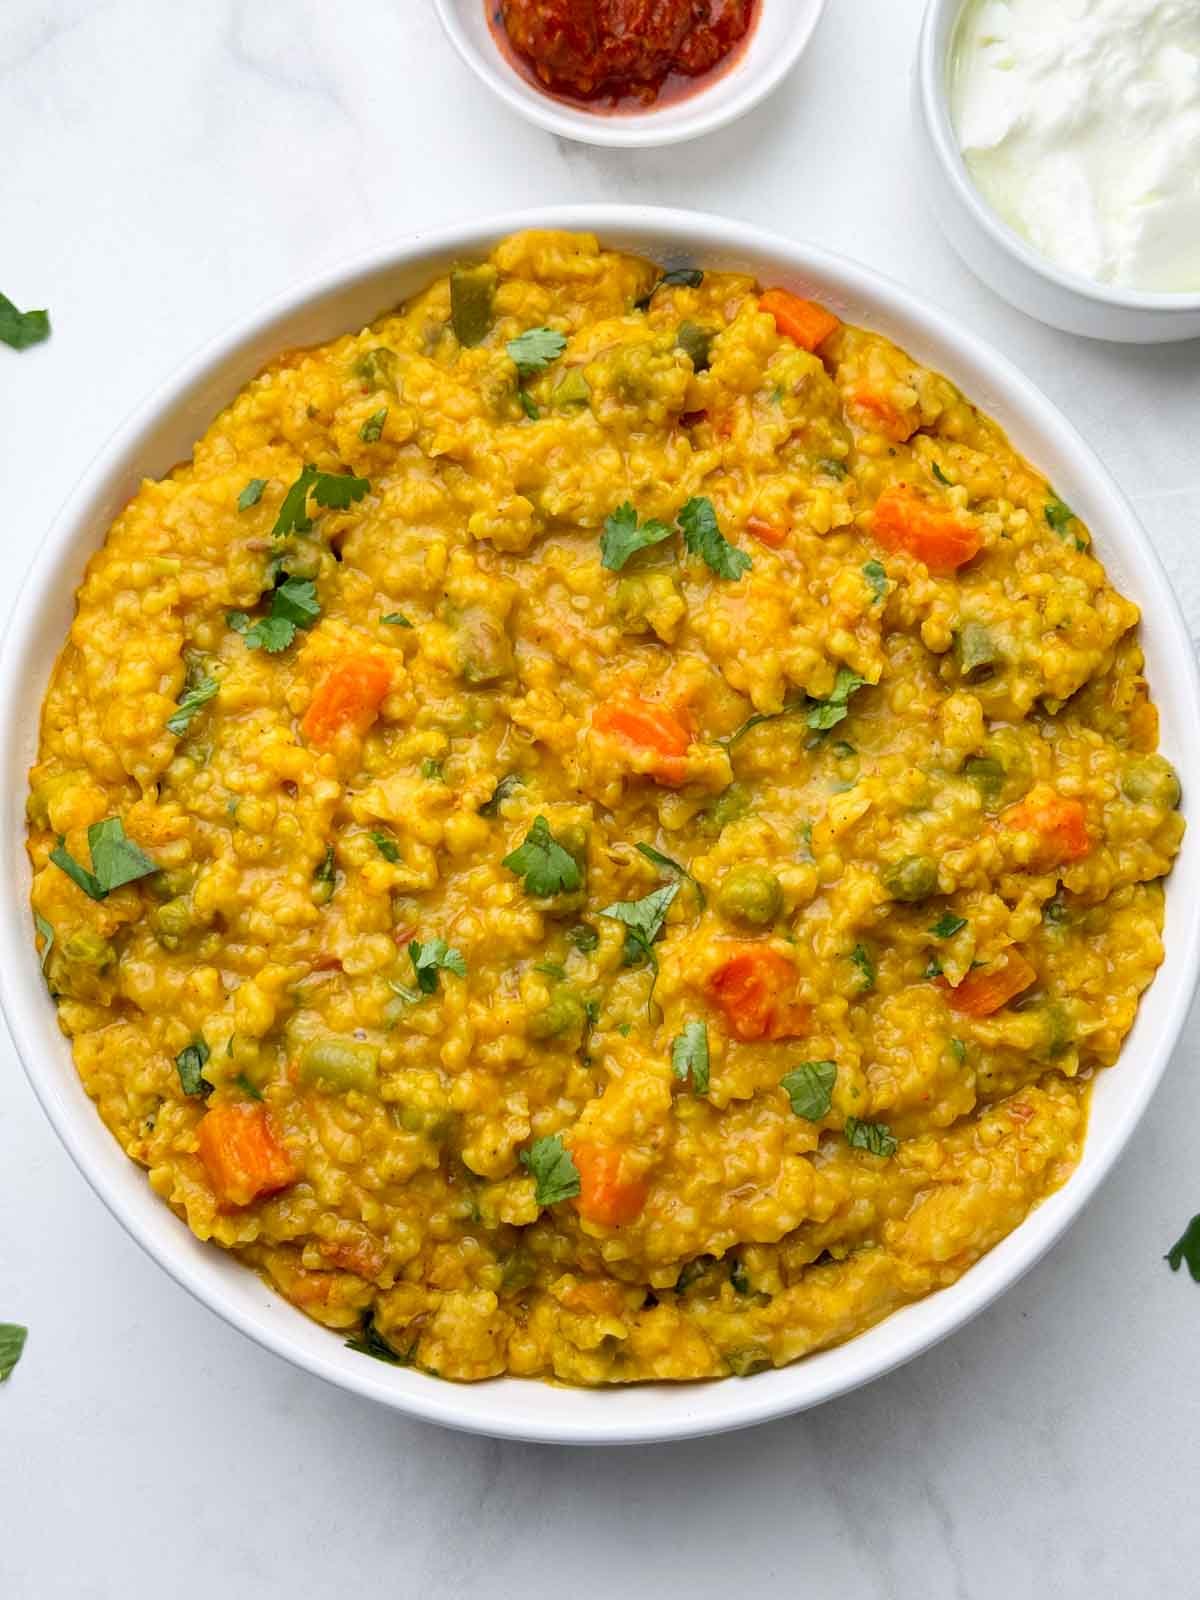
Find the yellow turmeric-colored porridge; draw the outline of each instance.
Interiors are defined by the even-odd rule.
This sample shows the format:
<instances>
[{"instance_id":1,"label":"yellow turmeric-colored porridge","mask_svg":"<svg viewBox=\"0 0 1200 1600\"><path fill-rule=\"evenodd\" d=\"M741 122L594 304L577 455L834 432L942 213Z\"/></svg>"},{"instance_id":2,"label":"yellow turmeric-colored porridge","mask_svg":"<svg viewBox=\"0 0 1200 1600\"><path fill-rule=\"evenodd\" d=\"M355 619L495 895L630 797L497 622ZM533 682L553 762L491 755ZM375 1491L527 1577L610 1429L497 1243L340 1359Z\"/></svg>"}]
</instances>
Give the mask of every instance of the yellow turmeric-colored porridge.
<instances>
[{"instance_id":1,"label":"yellow turmeric-colored porridge","mask_svg":"<svg viewBox=\"0 0 1200 1600\"><path fill-rule=\"evenodd\" d=\"M29 804L34 909L47 979L84 1084L117 1139L196 1234L235 1252L303 1310L370 1353L463 1381L507 1372L584 1384L744 1375L840 1341L959 1276L1068 1176L1080 1154L1093 1071L1113 1063L1161 957L1162 885L1183 834L1176 774L1160 755L1131 605L1111 588L1080 521L954 386L882 338L741 275L661 270L579 236L533 232L508 239L358 334L279 358L213 423L188 463L138 491L91 562L46 699Z\"/></svg>"}]
</instances>

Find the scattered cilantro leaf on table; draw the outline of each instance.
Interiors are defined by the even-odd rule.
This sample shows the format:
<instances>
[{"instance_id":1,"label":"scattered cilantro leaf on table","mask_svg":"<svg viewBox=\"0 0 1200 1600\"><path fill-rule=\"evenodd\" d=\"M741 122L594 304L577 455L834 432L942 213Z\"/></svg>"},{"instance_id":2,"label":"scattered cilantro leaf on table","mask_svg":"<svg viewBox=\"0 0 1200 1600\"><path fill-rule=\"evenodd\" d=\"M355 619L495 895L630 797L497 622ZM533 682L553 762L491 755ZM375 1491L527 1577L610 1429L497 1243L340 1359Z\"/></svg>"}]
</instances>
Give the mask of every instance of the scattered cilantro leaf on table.
<instances>
[{"instance_id":1,"label":"scattered cilantro leaf on table","mask_svg":"<svg viewBox=\"0 0 1200 1600\"><path fill-rule=\"evenodd\" d=\"M11 300L0 293L0 341L19 352L49 338L51 329L48 311L43 309L21 312Z\"/></svg>"}]
</instances>

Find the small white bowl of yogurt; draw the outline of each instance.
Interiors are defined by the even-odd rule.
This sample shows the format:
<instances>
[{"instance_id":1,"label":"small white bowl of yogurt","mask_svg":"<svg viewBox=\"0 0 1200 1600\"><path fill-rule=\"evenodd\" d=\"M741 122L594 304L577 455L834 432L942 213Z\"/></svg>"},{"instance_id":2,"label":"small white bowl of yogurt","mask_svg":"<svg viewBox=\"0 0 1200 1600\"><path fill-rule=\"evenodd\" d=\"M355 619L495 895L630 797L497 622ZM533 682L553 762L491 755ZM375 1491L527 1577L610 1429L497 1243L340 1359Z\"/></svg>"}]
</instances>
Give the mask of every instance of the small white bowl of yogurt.
<instances>
[{"instance_id":1,"label":"small white bowl of yogurt","mask_svg":"<svg viewBox=\"0 0 1200 1600\"><path fill-rule=\"evenodd\" d=\"M1039 320L1073 333L1121 342L1156 343L1200 337L1200 0L930 0L921 35L915 85L918 132L927 193L942 230L970 268L999 295Z\"/></svg>"}]
</instances>

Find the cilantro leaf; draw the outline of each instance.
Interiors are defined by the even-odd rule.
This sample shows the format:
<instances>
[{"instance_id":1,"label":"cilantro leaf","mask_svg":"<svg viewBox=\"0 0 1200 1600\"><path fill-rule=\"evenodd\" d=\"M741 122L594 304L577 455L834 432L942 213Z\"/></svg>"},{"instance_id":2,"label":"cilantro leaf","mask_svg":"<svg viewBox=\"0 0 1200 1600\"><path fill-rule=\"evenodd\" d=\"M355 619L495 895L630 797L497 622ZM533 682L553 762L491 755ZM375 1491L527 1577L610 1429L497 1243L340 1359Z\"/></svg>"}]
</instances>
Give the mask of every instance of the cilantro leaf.
<instances>
[{"instance_id":1,"label":"cilantro leaf","mask_svg":"<svg viewBox=\"0 0 1200 1600\"><path fill-rule=\"evenodd\" d=\"M700 910L704 910L706 906L706 894L703 887L683 865L652 846L639 842L635 846L639 853L659 869L673 874L689 883L695 891Z\"/></svg>"},{"instance_id":2,"label":"cilantro leaf","mask_svg":"<svg viewBox=\"0 0 1200 1600\"><path fill-rule=\"evenodd\" d=\"M421 774L424 779L434 781L444 781L444 770L442 761L431 757L427 757L422 760L421 767Z\"/></svg>"},{"instance_id":3,"label":"cilantro leaf","mask_svg":"<svg viewBox=\"0 0 1200 1600\"><path fill-rule=\"evenodd\" d=\"M268 480L261 478L252 478L247 483L239 495L237 501L238 510L244 512L258 504Z\"/></svg>"},{"instance_id":4,"label":"cilantro leaf","mask_svg":"<svg viewBox=\"0 0 1200 1600\"><path fill-rule=\"evenodd\" d=\"M540 419L540 410L533 399L524 388L518 388L517 397L523 411L529 420L536 421Z\"/></svg>"},{"instance_id":5,"label":"cilantro leaf","mask_svg":"<svg viewBox=\"0 0 1200 1600\"><path fill-rule=\"evenodd\" d=\"M928 930L931 934L940 939L947 939L952 937L967 925L966 919L962 918L947 910L938 919Z\"/></svg>"},{"instance_id":6,"label":"cilantro leaf","mask_svg":"<svg viewBox=\"0 0 1200 1600\"><path fill-rule=\"evenodd\" d=\"M868 993L874 989L876 981L876 968L868 952L862 944L858 942L853 949L849 958L858 969L862 979L860 986L860 993Z\"/></svg>"},{"instance_id":7,"label":"cilantro leaf","mask_svg":"<svg viewBox=\"0 0 1200 1600\"><path fill-rule=\"evenodd\" d=\"M36 928L43 940L40 963L43 974L45 971L47 962L56 940L56 933L52 924L39 913L34 911L34 919Z\"/></svg>"},{"instance_id":8,"label":"cilantro leaf","mask_svg":"<svg viewBox=\"0 0 1200 1600\"><path fill-rule=\"evenodd\" d=\"M383 624L399 626L408 629L412 629L414 625L403 613L397 611L382 615L380 620Z\"/></svg>"},{"instance_id":9,"label":"cilantro leaf","mask_svg":"<svg viewBox=\"0 0 1200 1600\"><path fill-rule=\"evenodd\" d=\"M578 863L554 837L544 816L539 815L521 845L503 859L502 866L523 879L526 893L537 898L576 891L582 884L582 876Z\"/></svg>"},{"instance_id":10,"label":"cilantro leaf","mask_svg":"<svg viewBox=\"0 0 1200 1600\"><path fill-rule=\"evenodd\" d=\"M793 1113L809 1121L818 1121L829 1113L832 1103L832 1092L837 1076L837 1065L832 1060L804 1061L780 1080L781 1086L788 1095Z\"/></svg>"},{"instance_id":11,"label":"cilantro leaf","mask_svg":"<svg viewBox=\"0 0 1200 1600\"><path fill-rule=\"evenodd\" d=\"M235 1085L251 1100L261 1102L264 1096L254 1083L249 1079L245 1073L240 1073L234 1080Z\"/></svg>"},{"instance_id":12,"label":"cilantro leaf","mask_svg":"<svg viewBox=\"0 0 1200 1600\"><path fill-rule=\"evenodd\" d=\"M578 1195L581 1188L580 1175L571 1154L564 1146L561 1134L536 1139L529 1149L520 1153L520 1162L535 1178L535 1199L540 1206L550 1206Z\"/></svg>"},{"instance_id":13,"label":"cilantro leaf","mask_svg":"<svg viewBox=\"0 0 1200 1600\"><path fill-rule=\"evenodd\" d=\"M848 475L848 469L842 461L836 458L822 458L817 461L817 467L827 475L839 480L844 480Z\"/></svg>"},{"instance_id":14,"label":"cilantro leaf","mask_svg":"<svg viewBox=\"0 0 1200 1600\"><path fill-rule=\"evenodd\" d=\"M212 1093L213 1085L202 1077L202 1069L210 1057L210 1050L202 1036L198 1036L176 1056L175 1063L183 1092L188 1096L205 1097Z\"/></svg>"},{"instance_id":15,"label":"cilantro leaf","mask_svg":"<svg viewBox=\"0 0 1200 1600\"><path fill-rule=\"evenodd\" d=\"M272 537L283 537L293 532L307 533L312 527L312 520L308 513L309 493L322 508L343 510L369 493L370 481L347 474L331 474L322 472L312 464L306 464L286 493L272 531Z\"/></svg>"},{"instance_id":16,"label":"cilantro leaf","mask_svg":"<svg viewBox=\"0 0 1200 1600\"><path fill-rule=\"evenodd\" d=\"M375 1326L372 1313L368 1311L365 1315L360 1333L357 1337L344 1341L346 1348L392 1365L407 1366L411 1364L416 1346L416 1340L406 1353L398 1352L380 1335Z\"/></svg>"},{"instance_id":17,"label":"cilantro leaf","mask_svg":"<svg viewBox=\"0 0 1200 1600\"><path fill-rule=\"evenodd\" d=\"M465 978L467 971L466 962L460 951L448 945L444 939L436 938L425 942L411 941L408 950L418 987L422 993L428 995L436 992L439 984L438 970L445 970Z\"/></svg>"},{"instance_id":18,"label":"cilantro leaf","mask_svg":"<svg viewBox=\"0 0 1200 1600\"><path fill-rule=\"evenodd\" d=\"M326 884L334 884L336 876L335 857L333 846L329 845L326 849L321 861L313 872L313 883Z\"/></svg>"},{"instance_id":19,"label":"cilantro leaf","mask_svg":"<svg viewBox=\"0 0 1200 1600\"><path fill-rule=\"evenodd\" d=\"M516 789L524 785L524 779L519 773L509 773L500 778L493 790L491 797L477 808L477 815L493 818L499 814L499 807Z\"/></svg>"},{"instance_id":20,"label":"cilantro leaf","mask_svg":"<svg viewBox=\"0 0 1200 1600\"><path fill-rule=\"evenodd\" d=\"M809 727L818 731L828 731L839 724L849 713L848 701L851 695L866 684L864 679L846 667L838 667L834 688L827 700L815 702L809 711L806 720Z\"/></svg>"},{"instance_id":21,"label":"cilantro leaf","mask_svg":"<svg viewBox=\"0 0 1200 1600\"><path fill-rule=\"evenodd\" d=\"M1066 538L1070 524L1076 517L1072 509L1056 497L1052 497L1044 506L1044 515L1046 523L1060 538Z\"/></svg>"},{"instance_id":22,"label":"cilantro leaf","mask_svg":"<svg viewBox=\"0 0 1200 1600\"><path fill-rule=\"evenodd\" d=\"M873 559L862 566L862 572L868 583L874 597L873 603L880 603L885 599L888 591L888 581L885 567L877 560Z\"/></svg>"},{"instance_id":23,"label":"cilantro leaf","mask_svg":"<svg viewBox=\"0 0 1200 1600\"><path fill-rule=\"evenodd\" d=\"M157 865L125 834L122 818L114 816L89 825L87 835L93 870L88 871L69 854L61 837L50 857L91 899L101 901L114 889L158 871Z\"/></svg>"},{"instance_id":24,"label":"cilantro leaf","mask_svg":"<svg viewBox=\"0 0 1200 1600\"><path fill-rule=\"evenodd\" d=\"M395 373L398 359L395 351L386 346L378 346L364 353L355 362L352 369L353 375L361 380L369 389L387 389L396 394L397 388Z\"/></svg>"},{"instance_id":25,"label":"cilantro leaf","mask_svg":"<svg viewBox=\"0 0 1200 1600\"><path fill-rule=\"evenodd\" d=\"M634 302L634 309L643 311L647 310L659 289L668 286L676 286L699 287L703 283L704 274L702 270L694 268L675 268L667 271L657 280L648 293Z\"/></svg>"},{"instance_id":26,"label":"cilantro leaf","mask_svg":"<svg viewBox=\"0 0 1200 1600\"><path fill-rule=\"evenodd\" d=\"M700 556L715 574L737 582L753 565L751 558L728 542L720 531L714 507L708 497L693 497L681 508L677 519L683 534L685 545L692 554Z\"/></svg>"},{"instance_id":27,"label":"cilantro leaf","mask_svg":"<svg viewBox=\"0 0 1200 1600\"><path fill-rule=\"evenodd\" d=\"M394 839L382 831L376 830L370 832L369 837L385 860L391 863L397 863L400 858L400 849Z\"/></svg>"},{"instance_id":28,"label":"cilantro leaf","mask_svg":"<svg viewBox=\"0 0 1200 1600\"><path fill-rule=\"evenodd\" d=\"M710 1058L707 1025L701 1021L690 1021L685 1026L683 1033L672 1041L671 1058L672 1070L676 1078L686 1082L690 1075L694 1095L701 1096L707 1094L710 1082Z\"/></svg>"},{"instance_id":29,"label":"cilantro leaf","mask_svg":"<svg viewBox=\"0 0 1200 1600\"><path fill-rule=\"evenodd\" d=\"M19 351L48 339L51 330L48 311L44 310L34 310L22 313L6 296L0 293L0 341Z\"/></svg>"},{"instance_id":30,"label":"cilantro leaf","mask_svg":"<svg viewBox=\"0 0 1200 1600\"><path fill-rule=\"evenodd\" d=\"M949 487L954 487L953 482L945 473L939 464L935 460L932 464L932 473L936 480L943 485Z\"/></svg>"},{"instance_id":31,"label":"cilantro leaf","mask_svg":"<svg viewBox=\"0 0 1200 1600\"><path fill-rule=\"evenodd\" d=\"M670 537L674 530L660 520L650 519L639 526L637 514L631 503L626 501L606 518L601 543L601 564L607 570L619 572L633 555Z\"/></svg>"},{"instance_id":32,"label":"cilantro leaf","mask_svg":"<svg viewBox=\"0 0 1200 1600\"><path fill-rule=\"evenodd\" d=\"M377 443L381 437L388 414L388 407L383 407L372 414L361 426L359 432L359 439L365 443Z\"/></svg>"},{"instance_id":33,"label":"cilantro leaf","mask_svg":"<svg viewBox=\"0 0 1200 1600\"><path fill-rule=\"evenodd\" d=\"M736 1293L742 1296L748 1296L752 1291L750 1280L744 1264L738 1257L731 1257L729 1264L729 1277L730 1283Z\"/></svg>"},{"instance_id":34,"label":"cilantro leaf","mask_svg":"<svg viewBox=\"0 0 1200 1600\"><path fill-rule=\"evenodd\" d=\"M515 364L521 377L526 377L541 372L553 361L561 356L568 342L562 334L548 327L542 326L530 329L507 343L506 348L508 354Z\"/></svg>"},{"instance_id":35,"label":"cilantro leaf","mask_svg":"<svg viewBox=\"0 0 1200 1600\"><path fill-rule=\"evenodd\" d=\"M657 890L635 902L616 902L600 911L600 915L619 921L626 927L626 963L630 964L640 958L647 959L656 968L656 964L651 947L661 932L669 909L679 891L680 885L676 883Z\"/></svg>"},{"instance_id":36,"label":"cilantro leaf","mask_svg":"<svg viewBox=\"0 0 1200 1600\"><path fill-rule=\"evenodd\" d=\"M272 655L290 647L298 628L310 628L319 616L321 608L316 596L316 586L312 580L290 577L271 592L271 609L269 615L252 624L243 612L228 612L226 620L230 627L243 635L247 650L262 648Z\"/></svg>"},{"instance_id":37,"label":"cilantro leaf","mask_svg":"<svg viewBox=\"0 0 1200 1600\"><path fill-rule=\"evenodd\" d=\"M178 709L167 720L165 725L168 731L180 738L186 733L190 724L201 708L217 695L219 687L218 680L206 675L185 690L178 700Z\"/></svg>"},{"instance_id":38,"label":"cilantro leaf","mask_svg":"<svg viewBox=\"0 0 1200 1600\"><path fill-rule=\"evenodd\" d=\"M1192 1218L1181 1237L1164 1257L1173 1272L1177 1271L1182 1264L1186 1263L1190 1275L1193 1281L1200 1283L1200 1214Z\"/></svg>"},{"instance_id":39,"label":"cilantro leaf","mask_svg":"<svg viewBox=\"0 0 1200 1600\"><path fill-rule=\"evenodd\" d=\"M952 1036L949 1040L949 1046L952 1054L959 1065L965 1061L967 1052L966 1045L962 1039Z\"/></svg>"},{"instance_id":40,"label":"cilantro leaf","mask_svg":"<svg viewBox=\"0 0 1200 1600\"><path fill-rule=\"evenodd\" d=\"M595 929L586 923L580 923L568 930L566 937L572 947L584 954L592 953L599 945L599 936Z\"/></svg>"},{"instance_id":41,"label":"cilantro leaf","mask_svg":"<svg viewBox=\"0 0 1200 1600\"><path fill-rule=\"evenodd\" d=\"M7 1381L21 1358L27 1338L28 1330L24 1326L12 1323L0 1323L0 1382Z\"/></svg>"},{"instance_id":42,"label":"cilantro leaf","mask_svg":"<svg viewBox=\"0 0 1200 1600\"><path fill-rule=\"evenodd\" d=\"M854 1117L846 1117L844 1132L847 1143L853 1148L865 1150L876 1156L891 1157L897 1152L898 1144L886 1124L862 1121Z\"/></svg>"}]
</instances>

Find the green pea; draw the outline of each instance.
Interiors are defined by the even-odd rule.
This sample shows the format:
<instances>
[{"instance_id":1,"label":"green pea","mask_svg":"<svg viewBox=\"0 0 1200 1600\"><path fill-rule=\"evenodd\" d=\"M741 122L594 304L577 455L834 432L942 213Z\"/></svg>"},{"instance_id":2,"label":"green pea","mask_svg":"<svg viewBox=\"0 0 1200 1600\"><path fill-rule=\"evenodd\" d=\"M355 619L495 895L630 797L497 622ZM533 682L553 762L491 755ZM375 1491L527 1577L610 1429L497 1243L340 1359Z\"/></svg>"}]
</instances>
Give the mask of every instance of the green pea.
<instances>
[{"instance_id":1,"label":"green pea","mask_svg":"<svg viewBox=\"0 0 1200 1600\"><path fill-rule=\"evenodd\" d=\"M482 265L455 268L450 275L451 322L455 335L464 347L479 346L491 329L494 318L494 298L498 275L494 266Z\"/></svg>"},{"instance_id":2,"label":"green pea","mask_svg":"<svg viewBox=\"0 0 1200 1600\"><path fill-rule=\"evenodd\" d=\"M699 373L709 369L711 345L715 336L715 332L689 320L680 323L676 336L676 348L688 356L695 372Z\"/></svg>"},{"instance_id":3,"label":"green pea","mask_svg":"<svg viewBox=\"0 0 1200 1600\"><path fill-rule=\"evenodd\" d=\"M456 625L454 646L456 662L460 676L471 686L488 685L512 674L514 663L511 642L505 629L497 619L482 608L473 607L463 612Z\"/></svg>"},{"instance_id":4,"label":"green pea","mask_svg":"<svg viewBox=\"0 0 1200 1600\"><path fill-rule=\"evenodd\" d=\"M394 1118L405 1131L421 1136L436 1144L444 1142L451 1132L453 1125L453 1113L446 1107L419 1106L415 1104L402 1104L394 1108Z\"/></svg>"},{"instance_id":5,"label":"green pea","mask_svg":"<svg viewBox=\"0 0 1200 1600\"><path fill-rule=\"evenodd\" d=\"M193 925L193 919L190 901L187 896L183 895L171 899L151 913L150 922L159 943L167 950L174 950Z\"/></svg>"},{"instance_id":6,"label":"green pea","mask_svg":"<svg viewBox=\"0 0 1200 1600\"><path fill-rule=\"evenodd\" d=\"M1004 766L997 760L990 757L971 757L964 763L963 772L966 777L979 788L985 799L992 800L1000 794L1003 788L1006 776Z\"/></svg>"},{"instance_id":7,"label":"green pea","mask_svg":"<svg viewBox=\"0 0 1200 1600\"><path fill-rule=\"evenodd\" d=\"M750 863L732 869L723 879L716 895L717 908L724 916L756 926L767 926L778 917L783 905L783 891L778 877L767 868Z\"/></svg>"},{"instance_id":8,"label":"green pea","mask_svg":"<svg viewBox=\"0 0 1200 1600\"><path fill-rule=\"evenodd\" d=\"M61 946L61 954L67 962L80 966L91 967L101 972L113 963L116 957L113 945L96 931L81 929L67 938Z\"/></svg>"},{"instance_id":9,"label":"green pea","mask_svg":"<svg viewBox=\"0 0 1200 1600\"><path fill-rule=\"evenodd\" d=\"M531 1014L526 1025L529 1037L541 1041L546 1041L574 1033L581 1035L587 1019L586 1007L582 999L569 988L559 987L554 991L545 1007Z\"/></svg>"},{"instance_id":10,"label":"green pea","mask_svg":"<svg viewBox=\"0 0 1200 1600\"><path fill-rule=\"evenodd\" d=\"M318 1085L336 1092L356 1090L366 1093L373 1092L377 1089L379 1052L377 1045L331 1037L310 1040L302 1049L299 1060L299 1075L302 1082Z\"/></svg>"},{"instance_id":11,"label":"green pea","mask_svg":"<svg viewBox=\"0 0 1200 1600\"><path fill-rule=\"evenodd\" d=\"M1132 759L1126 766L1121 779L1122 793L1134 803L1147 803L1166 810L1173 810L1179 806L1181 798L1181 784L1173 766L1161 755L1151 754Z\"/></svg>"},{"instance_id":12,"label":"green pea","mask_svg":"<svg viewBox=\"0 0 1200 1600\"><path fill-rule=\"evenodd\" d=\"M917 902L928 898L938 890L938 870L936 864L931 858L921 855L909 855L886 869L883 875L883 884L893 899L904 902Z\"/></svg>"}]
</instances>

